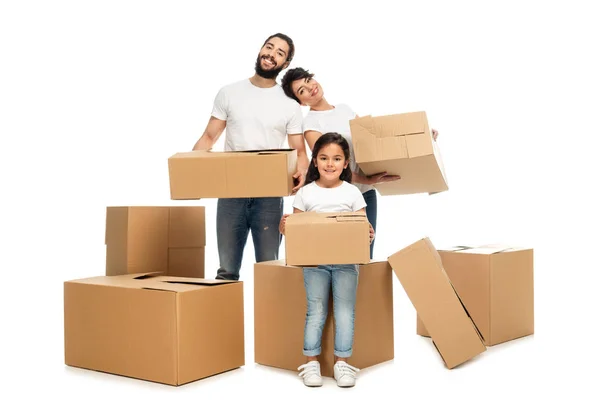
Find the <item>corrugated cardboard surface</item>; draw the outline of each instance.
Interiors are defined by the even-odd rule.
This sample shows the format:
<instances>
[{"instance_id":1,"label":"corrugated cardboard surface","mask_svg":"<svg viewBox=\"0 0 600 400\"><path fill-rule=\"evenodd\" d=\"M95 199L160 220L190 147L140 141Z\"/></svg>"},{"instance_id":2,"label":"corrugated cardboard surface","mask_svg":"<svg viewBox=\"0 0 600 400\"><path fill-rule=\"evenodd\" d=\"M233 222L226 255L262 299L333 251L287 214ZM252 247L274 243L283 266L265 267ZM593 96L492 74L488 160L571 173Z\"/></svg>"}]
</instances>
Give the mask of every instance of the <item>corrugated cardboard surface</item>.
<instances>
[{"instance_id":1,"label":"corrugated cardboard surface","mask_svg":"<svg viewBox=\"0 0 600 400\"><path fill-rule=\"evenodd\" d=\"M369 233L369 223L365 214L353 213L327 213L305 212L290 215L286 221L285 235L286 263L290 265L355 264L364 264L370 262Z\"/></svg>"},{"instance_id":2,"label":"corrugated cardboard surface","mask_svg":"<svg viewBox=\"0 0 600 400\"><path fill-rule=\"evenodd\" d=\"M243 282L236 282L133 274L129 275L97 277L64 282L65 363L68 365L173 385L179 385L239 367L244 365L244 335Z\"/></svg>"},{"instance_id":3,"label":"corrugated cardboard surface","mask_svg":"<svg viewBox=\"0 0 600 400\"><path fill-rule=\"evenodd\" d=\"M381 195L389 195L423 193L436 193L448 190L448 185L440 152L437 143L433 140L425 112L414 112L374 117L367 116L351 120L350 125L356 161L366 175L371 175L385 171L389 174L400 175L400 180L374 185Z\"/></svg>"},{"instance_id":4,"label":"corrugated cardboard surface","mask_svg":"<svg viewBox=\"0 0 600 400\"><path fill-rule=\"evenodd\" d=\"M125 206L123 207L106 207L106 274L110 276L155 271L163 271L169 275L204 278L204 249L206 241L205 232L205 207Z\"/></svg>"},{"instance_id":5,"label":"corrugated cardboard surface","mask_svg":"<svg viewBox=\"0 0 600 400\"><path fill-rule=\"evenodd\" d=\"M431 242L427 237L401 250L388 258L390 264L429 333L446 366L451 369L485 351L486 349L472 320L468 315L443 268L439 255Z\"/></svg>"},{"instance_id":6,"label":"corrugated cardboard surface","mask_svg":"<svg viewBox=\"0 0 600 400\"><path fill-rule=\"evenodd\" d=\"M302 354L304 339L304 331L306 312L306 297L302 267L286 266L283 260L255 263L254 282L254 313L255 363L296 371L298 367L306 362L306 357ZM349 360L350 364L362 369L390 360L394 358L392 272L387 262L376 262L359 266L359 280L355 313L355 332L352 356ZM332 377L333 373L334 330L333 303L330 297L328 317L322 334L322 352L319 357L322 375Z\"/></svg>"},{"instance_id":7,"label":"corrugated cardboard surface","mask_svg":"<svg viewBox=\"0 0 600 400\"><path fill-rule=\"evenodd\" d=\"M453 250L439 250L444 267L452 283L484 339L485 345L490 346L532 334L534 333L533 249L522 249L505 246L482 246L473 248L458 247ZM417 334L429 336L423 324L418 320Z\"/></svg>"},{"instance_id":8,"label":"corrugated cardboard surface","mask_svg":"<svg viewBox=\"0 0 600 400\"><path fill-rule=\"evenodd\" d=\"M208 198L282 197L290 195L294 186L293 176L296 171L297 153L296 149L283 149L281 150L271 150L236 152L224 152L198 151L178 153L168 159L171 199L178 200Z\"/></svg>"}]
</instances>

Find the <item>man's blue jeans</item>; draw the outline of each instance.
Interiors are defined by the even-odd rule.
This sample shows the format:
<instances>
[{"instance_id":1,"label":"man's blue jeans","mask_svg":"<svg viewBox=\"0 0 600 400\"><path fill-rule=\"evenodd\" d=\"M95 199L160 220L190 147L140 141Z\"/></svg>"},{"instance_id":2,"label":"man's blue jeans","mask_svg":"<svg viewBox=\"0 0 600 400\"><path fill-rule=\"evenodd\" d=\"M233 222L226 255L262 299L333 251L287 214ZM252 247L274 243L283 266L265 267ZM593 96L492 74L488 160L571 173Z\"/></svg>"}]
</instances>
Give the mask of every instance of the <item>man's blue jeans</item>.
<instances>
[{"instance_id":1,"label":"man's blue jeans","mask_svg":"<svg viewBox=\"0 0 600 400\"><path fill-rule=\"evenodd\" d=\"M283 197L272 198L240 198L218 199L217 206L217 241L220 264L216 279L239 280L239 276L243 255L249 232L251 232L254 245L256 262L277 260L279 256L279 249L282 239L279 230L279 224L283 214Z\"/></svg>"}]
</instances>

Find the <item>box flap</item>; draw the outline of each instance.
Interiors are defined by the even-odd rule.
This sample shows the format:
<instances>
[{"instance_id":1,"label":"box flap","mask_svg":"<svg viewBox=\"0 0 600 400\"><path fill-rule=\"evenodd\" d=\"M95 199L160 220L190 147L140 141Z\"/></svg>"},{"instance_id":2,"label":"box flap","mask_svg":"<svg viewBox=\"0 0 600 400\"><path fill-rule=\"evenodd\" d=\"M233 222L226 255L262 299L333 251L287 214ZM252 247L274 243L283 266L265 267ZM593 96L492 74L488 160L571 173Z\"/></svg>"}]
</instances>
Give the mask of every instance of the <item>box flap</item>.
<instances>
[{"instance_id":1,"label":"box flap","mask_svg":"<svg viewBox=\"0 0 600 400\"><path fill-rule=\"evenodd\" d=\"M170 208L169 219L168 248L180 248L203 247L206 245L205 228L205 207L201 206L174 206Z\"/></svg>"},{"instance_id":2,"label":"box flap","mask_svg":"<svg viewBox=\"0 0 600 400\"><path fill-rule=\"evenodd\" d=\"M418 112L414 112L388 115L375 117L373 123L374 132L375 136L379 138L388 137L409 135L413 134L426 133L427 121L426 114L423 110Z\"/></svg>"},{"instance_id":3,"label":"box flap","mask_svg":"<svg viewBox=\"0 0 600 400\"><path fill-rule=\"evenodd\" d=\"M487 254L489 255L504 252L508 252L526 250L527 248L513 246L501 244L489 244L491 245L473 246L457 246L451 247L447 249L440 249L440 251L457 252L475 254Z\"/></svg>"},{"instance_id":4,"label":"box flap","mask_svg":"<svg viewBox=\"0 0 600 400\"><path fill-rule=\"evenodd\" d=\"M165 277L158 278L160 279L146 281L145 284L140 287L141 289L158 290L180 293L205 289L222 285L238 283L235 281L225 281L205 280L197 278L193 278Z\"/></svg>"},{"instance_id":5,"label":"box flap","mask_svg":"<svg viewBox=\"0 0 600 400\"><path fill-rule=\"evenodd\" d=\"M274 154L283 154L290 153L296 151L296 149L262 149L260 150L245 150L235 151L223 152L226 153L230 153L251 154L261 155Z\"/></svg>"},{"instance_id":6,"label":"box flap","mask_svg":"<svg viewBox=\"0 0 600 400\"><path fill-rule=\"evenodd\" d=\"M290 222L293 224L299 223L303 224L312 223L330 223L340 221L366 221L366 214L353 212L319 212L309 211L311 212L306 212L291 214L286 223L286 224Z\"/></svg>"},{"instance_id":7,"label":"box flap","mask_svg":"<svg viewBox=\"0 0 600 400\"><path fill-rule=\"evenodd\" d=\"M367 217L363 214L348 214L346 215L337 215L334 217L329 217L331 218L335 218L337 222L355 222L359 221L360 222L364 222Z\"/></svg>"},{"instance_id":8,"label":"box flap","mask_svg":"<svg viewBox=\"0 0 600 400\"><path fill-rule=\"evenodd\" d=\"M107 286L132 287L133 288L141 286L143 281L147 279L151 279L164 274L164 272L156 271L155 272L139 273L123 275L109 276L99 276L73 280L67 282Z\"/></svg>"},{"instance_id":9,"label":"box flap","mask_svg":"<svg viewBox=\"0 0 600 400\"><path fill-rule=\"evenodd\" d=\"M390 264L430 335L447 367L451 369L478 355L486 350L480 335L455 291L443 268L439 254L429 239L424 238L397 252L388 258Z\"/></svg>"}]
</instances>

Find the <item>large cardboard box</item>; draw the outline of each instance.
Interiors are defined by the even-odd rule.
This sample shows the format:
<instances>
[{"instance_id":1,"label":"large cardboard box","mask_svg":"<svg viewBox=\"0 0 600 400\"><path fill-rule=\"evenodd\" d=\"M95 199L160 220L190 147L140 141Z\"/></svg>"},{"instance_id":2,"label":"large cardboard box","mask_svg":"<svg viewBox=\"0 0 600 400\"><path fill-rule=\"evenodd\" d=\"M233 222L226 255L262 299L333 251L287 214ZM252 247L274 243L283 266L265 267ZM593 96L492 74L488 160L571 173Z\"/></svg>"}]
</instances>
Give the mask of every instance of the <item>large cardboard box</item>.
<instances>
[{"instance_id":1,"label":"large cardboard box","mask_svg":"<svg viewBox=\"0 0 600 400\"><path fill-rule=\"evenodd\" d=\"M476 247L459 246L452 249L438 251L445 270L463 303L482 336L486 345L490 346L533 334L534 330L534 293L533 248L519 248L502 245L488 245ZM430 336L422 321L417 316L417 333L423 336Z\"/></svg>"},{"instance_id":2,"label":"large cardboard box","mask_svg":"<svg viewBox=\"0 0 600 400\"><path fill-rule=\"evenodd\" d=\"M351 120L350 125L355 158L359 166L367 176L386 171L389 174L398 175L402 178L396 181L383 183L374 185L381 195L396 195L422 193L432 194L449 190L441 156L437 143L433 140L425 111L388 115L375 117L367 116Z\"/></svg>"},{"instance_id":3,"label":"large cardboard box","mask_svg":"<svg viewBox=\"0 0 600 400\"><path fill-rule=\"evenodd\" d=\"M286 264L291 265L346 264L367 264L370 260L369 223L365 213L326 213L304 212L290 215L286 220L285 229L285 240Z\"/></svg>"},{"instance_id":4,"label":"large cardboard box","mask_svg":"<svg viewBox=\"0 0 600 400\"><path fill-rule=\"evenodd\" d=\"M178 200L208 198L282 197L290 195L294 186L293 177L296 171L297 153L296 149L249 151L229 152L195 151L174 154L168 160L171 199Z\"/></svg>"},{"instance_id":5,"label":"large cardboard box","mask_svg":"<svg viewBox=\"0 0 600 400\"><path fill-rule=\"evenodd\" d=\"M117 276L104 276L64 282L64 307L65 363L70 366L83 368L173 385L180 385L239 367L244 365L244 331L243 282L206 280L194 278L180 278L147 274L132 274Z\"/></svg>"},{"instance_id":6,"label":"large cardboard box","mask_svg":"<svg viewBox=\"0 0 600 400\"><path fill-rule=\"evenodd\" d=\"M205 250L205 208L200 206L194 207L141 206L107 207L105 239L106 249L106 276L157 271L162 271L169 276L195 277L204 278Z\"/></svg>"},{"instance_id":7,"label":"large cardboard box","mask_svg":"<svg viewBox=\"0 0 600 400\"><path fill-rule=\"evenodd\" d=\"M442 262L438 253L429 239L424 238L408 246L389 257L388 260L414 307L430 334L434 344L441 356L447 368L451 369L487 350L473 322L466 311L443 267Z\"/></svg>"},{"instance_id":8,"label":"large cardboard box","mask_svg":"<svg viewBox=\"0 0 600 400\"><path fill-rule=\"evenodd\" d=\"M303 354L304 330L306 311L306 299L302 267L286 266L283 260L257 263L254 268L254 315L255 363L296 371L298 367L306 362L306 358ZM394 359L392 271L387 262L374 262L359 266L359 279L355 312L355 331L353 353L349 360L350 364L361 369ZM333 302L330 297L328 317L322 335L322 352L319 358L321 365L321 373L325 376L333 377L334 358L333 354L334 334Z\"/></svg>"}]
</instances>

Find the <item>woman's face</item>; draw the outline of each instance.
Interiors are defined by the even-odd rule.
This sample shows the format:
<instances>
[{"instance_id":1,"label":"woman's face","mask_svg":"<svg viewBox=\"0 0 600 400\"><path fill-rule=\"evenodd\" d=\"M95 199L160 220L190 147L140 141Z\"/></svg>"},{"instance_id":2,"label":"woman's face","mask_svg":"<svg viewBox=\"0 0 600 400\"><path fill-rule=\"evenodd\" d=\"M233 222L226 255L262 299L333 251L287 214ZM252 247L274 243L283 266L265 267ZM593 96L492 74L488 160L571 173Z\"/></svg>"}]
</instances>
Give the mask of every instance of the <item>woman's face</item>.
<instances>
[{"instance_id":1,"label":"woman's face","mask_svg":"<svg viewBox=\"0 0 600 400\"><path fill-rule=\"evenodd\" d=\"M300 101L302 105L308 106L312 106L318 103L323 97L323 91L321 85L313 78L304 78L292 82L292 89L294 93Z\"/></svg>"}]
</instances>

